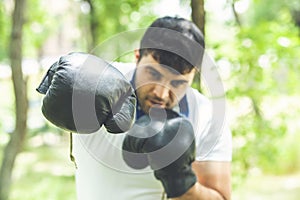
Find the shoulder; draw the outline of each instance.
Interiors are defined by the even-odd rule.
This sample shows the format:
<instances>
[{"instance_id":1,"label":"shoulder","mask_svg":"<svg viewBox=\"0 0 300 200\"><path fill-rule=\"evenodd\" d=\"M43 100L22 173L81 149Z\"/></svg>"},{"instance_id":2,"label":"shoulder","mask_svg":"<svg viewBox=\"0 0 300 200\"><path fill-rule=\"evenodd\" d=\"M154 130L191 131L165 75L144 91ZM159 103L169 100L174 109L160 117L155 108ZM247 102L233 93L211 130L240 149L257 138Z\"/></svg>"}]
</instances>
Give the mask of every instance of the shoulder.
<instances>
[{"instance_id":1,"label":"shoulder","mask_svg":"<svg viewBox=\"0 0 300 200\"><path fill-rule=\"evenodd\" d=\"M191 120L194 127L196 143L197 147L196 155L198 161L231 161L231 132L227 123L225 112L226 110L222 103L224 99L210 99L199 92L195 89L189 88L187 92L187 98L189 109L189 119Z\"/></svg>"},{"instance_id":2,"label":"shoulder","mask_svg":"<svg viewBox=\"0 0 300 200\"><path fill-rule=\"evenodd\" d=\"M189 104L193 104L195 103L200 104L209 105L211 104L209 99L197 90L191 87L190 86L187 90L186 94L187 96L187 100Z\"/></svg>"},{"instance_id":3,"label":"shoulder","mask_svg":"<svg viewBox=\"0 0 300 200\"><path fill-rule=\"evenodd\" d=\"M136 67L135 63L131 63L117 62L111 62L110 64L120 71L128 80L132 80L131 79L134 73Z\"/></svg>"},{"instance_id":4,"label":"shoulder","mask_svg":"<svg viewBox=\"0 0 300 200\"><path fill-rule=\"evenodd\" d=\"M194 119L200 117L199 115L205 115L205 119L209 120L211 118L212 112L212 104L208 97L205 96L195 89L190 87L189 89L188 87L186 94L187 98L187 102L189 110L189 116Z\"/></svg>"}]
</instances>

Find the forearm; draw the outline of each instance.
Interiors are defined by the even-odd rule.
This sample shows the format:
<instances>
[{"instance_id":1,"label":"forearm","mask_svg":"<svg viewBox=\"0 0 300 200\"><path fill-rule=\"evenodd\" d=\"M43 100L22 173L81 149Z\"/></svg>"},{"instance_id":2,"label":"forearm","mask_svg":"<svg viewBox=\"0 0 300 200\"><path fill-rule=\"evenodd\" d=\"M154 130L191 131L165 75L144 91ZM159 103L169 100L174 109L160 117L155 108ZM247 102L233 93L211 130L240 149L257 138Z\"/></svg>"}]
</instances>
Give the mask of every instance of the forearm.
<instances>
[{"instance_id":1,"label":"forearm","mask_svg":"<svg viewBox=\"0 0 300 200\"><path fill-rule=\"evenodd\" d=\"M185 194L181 196L176 198L172 198L172 200L227 200L231 199L229 197L227 198L223 197L219 192L215 190L204 186L197 182L194 186L189 189Z\"/></svg>"}]
</instances>

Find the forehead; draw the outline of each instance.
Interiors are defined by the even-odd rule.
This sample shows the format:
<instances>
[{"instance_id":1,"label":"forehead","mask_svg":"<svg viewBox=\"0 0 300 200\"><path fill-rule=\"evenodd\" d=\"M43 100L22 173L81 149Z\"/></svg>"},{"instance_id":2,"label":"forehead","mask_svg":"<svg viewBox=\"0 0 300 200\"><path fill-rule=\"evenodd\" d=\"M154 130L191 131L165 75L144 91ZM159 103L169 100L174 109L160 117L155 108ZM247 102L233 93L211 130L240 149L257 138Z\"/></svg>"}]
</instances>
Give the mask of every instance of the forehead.
<instances>
[{"instance_id":1,"label":"forehead","mask_svg":"<svg viewBox=\"0 0 300 200\"><path fill-rule=\"evenodd\" d=\"M165 65L160 63L153 58L151 54L149 54L143 56L138 64L138 67L146 69L155 70L163 74L166 74L174 76L188 76L192 74L194 74L195 69L192 70L188 73L182 74L175 69L171 66Z\"/></svg>"}]
</instances>

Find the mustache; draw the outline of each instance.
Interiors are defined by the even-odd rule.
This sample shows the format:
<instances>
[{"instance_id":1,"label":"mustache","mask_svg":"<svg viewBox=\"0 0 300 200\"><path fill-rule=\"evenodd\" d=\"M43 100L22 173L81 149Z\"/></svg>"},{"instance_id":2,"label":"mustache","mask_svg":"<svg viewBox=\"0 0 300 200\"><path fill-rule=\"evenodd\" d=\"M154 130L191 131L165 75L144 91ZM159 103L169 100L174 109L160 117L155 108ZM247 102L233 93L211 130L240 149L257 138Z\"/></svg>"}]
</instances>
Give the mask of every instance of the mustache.
<instances>
[{"instance_id":1,"label":"mustache","mask_svg":"<svg viewBox=\"0 0 300 200\"><path fill-rule=\"evenodd\" d=\"M152 102L159 104L162 104L166 106L166 107L169 106L170 103L168 101L156 96L154 96L148 95L146 99L151 101Z\"/></svg>"},{"instance_id":2,"label":"mustache","mask_svg":"<svg viewBox=\"0 0 300 200\"><path fill-rule=\"evenodd\" d=\"M147 99L155 102L159 102L163 103L166 101L161 98L156 96L152 96L148 95L147 98Z\"/></svg>"}]
</instances>

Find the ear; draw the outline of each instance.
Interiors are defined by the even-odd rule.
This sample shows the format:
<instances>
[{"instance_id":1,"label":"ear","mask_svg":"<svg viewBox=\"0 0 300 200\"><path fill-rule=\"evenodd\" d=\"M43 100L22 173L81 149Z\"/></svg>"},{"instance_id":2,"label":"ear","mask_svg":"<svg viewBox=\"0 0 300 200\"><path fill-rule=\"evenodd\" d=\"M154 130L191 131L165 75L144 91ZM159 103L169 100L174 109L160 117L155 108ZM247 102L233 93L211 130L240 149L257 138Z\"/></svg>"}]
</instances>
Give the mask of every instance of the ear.
<instances>
[{"instance_id":1,"label":"ear","mask_svg":"<svg viewBox=\"0 0 300 200\"><path fill-rule=\"evenodd\" d=\"M135 49L134 52L136 62L137 64L140 57L139 49Z\"/></svg>"}]
</instances>

